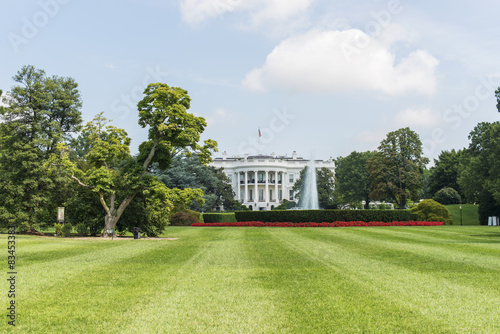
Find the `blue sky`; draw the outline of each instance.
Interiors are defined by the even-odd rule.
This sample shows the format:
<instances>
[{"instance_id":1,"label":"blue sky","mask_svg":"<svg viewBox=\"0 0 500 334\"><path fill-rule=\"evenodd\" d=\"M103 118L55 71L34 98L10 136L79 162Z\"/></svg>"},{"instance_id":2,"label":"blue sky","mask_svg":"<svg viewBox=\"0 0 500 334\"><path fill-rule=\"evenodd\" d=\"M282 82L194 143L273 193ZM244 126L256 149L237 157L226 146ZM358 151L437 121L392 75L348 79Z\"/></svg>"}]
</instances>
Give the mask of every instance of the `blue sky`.
<instances>
[{"instance_id":1,"label":"blue sky","mask_svg":"<svg viewBox=\"0 0 500 334\"><path fill-rule=\"evenodd\" d=\"M499 120L493 91L500 86L500 44L497 36L500 26L497 16L500 4L492 0L396 1L361 0L356 2L316 0L133 0L90 2L71 0L42 0L38 1L3 1L0 13L0 88L7 92L13 84L11 77L24 65L31 64L50 75L71 76L77 81L83 97L83 114L86 122L102 111L119 127L124 128L132 139L132 152L146 139L147 131L138 125L136 105L149 82L162 82L188 90L192 99L191 112L207 119L208 126L202 137L218 140L220 150L232 155L263 153L311 155L321 159L348 155L351 151L374 150L389 131L408 126L420 135L426 156L436 158L442 150L459 149L468 145L467 135L478 122ZM258 139L259 127L263 136Z\"/></svg>"}]
</instances>

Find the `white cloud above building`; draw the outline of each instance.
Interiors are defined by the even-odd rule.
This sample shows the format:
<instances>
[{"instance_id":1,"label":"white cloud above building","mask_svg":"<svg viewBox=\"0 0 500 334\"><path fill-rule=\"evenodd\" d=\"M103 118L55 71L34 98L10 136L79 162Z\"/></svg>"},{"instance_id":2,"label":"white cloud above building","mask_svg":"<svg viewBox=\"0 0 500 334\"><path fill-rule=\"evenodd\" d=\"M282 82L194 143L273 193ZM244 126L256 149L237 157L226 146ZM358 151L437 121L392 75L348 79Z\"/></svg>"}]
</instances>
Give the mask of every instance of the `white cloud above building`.
<instances>
[{"instance_id":1,"label":"white cloud above building","mask_svg":"<svg viewBox=\"0 0 500 334\"><path fill-rule=\"evenodd\" d=\"M261 66L252 70L247 74L242 83L245 88L251 91L268 91L274 88L281 88L295 92L324 92L329 93L355 91L376 91L391 95L406 93L416 93L428 95L434 94L437 88L436 69L439 63L437 59L425 50L417 49L398 59L396 53L390 49L394 46L387 39L372 37L357 28L347 30L314 30L288 38L275 47L267 57L265 63Z\"/></svg>"}]
</instances>

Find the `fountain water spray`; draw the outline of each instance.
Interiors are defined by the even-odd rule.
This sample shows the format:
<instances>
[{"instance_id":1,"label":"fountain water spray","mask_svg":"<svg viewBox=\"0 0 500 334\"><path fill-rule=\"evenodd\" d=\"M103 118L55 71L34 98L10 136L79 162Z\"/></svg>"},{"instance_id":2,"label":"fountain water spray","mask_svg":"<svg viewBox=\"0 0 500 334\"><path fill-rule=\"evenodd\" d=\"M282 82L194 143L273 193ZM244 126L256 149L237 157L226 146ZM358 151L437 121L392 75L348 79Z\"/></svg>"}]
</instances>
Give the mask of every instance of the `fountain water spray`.
<instances>
[{"instance_id":1,"label":"fountain water spray","mask_svg":"<svg viewBox=\"0 0 500 334\"><path fill-rule=\"evenodd\" d=\"M300 201L300 206L304 209L319 209L318 193L317 188L316 175L315 160L311 157L306 170L303 188Z\"/></svg>"}]
</instances>

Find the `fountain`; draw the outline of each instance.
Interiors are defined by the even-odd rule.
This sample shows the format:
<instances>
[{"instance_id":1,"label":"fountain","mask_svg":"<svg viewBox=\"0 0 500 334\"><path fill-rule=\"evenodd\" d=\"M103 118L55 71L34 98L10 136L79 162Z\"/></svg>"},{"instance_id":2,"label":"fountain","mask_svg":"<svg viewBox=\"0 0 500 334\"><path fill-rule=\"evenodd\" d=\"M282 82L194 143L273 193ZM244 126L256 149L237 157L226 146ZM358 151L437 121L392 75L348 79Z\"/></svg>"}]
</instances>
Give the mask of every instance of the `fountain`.
<instances>
[{"instance_id":1,"label":"fountain","mask_svg":"<svg viewBox=\"0 0 500 334\"><path fill-rule=\"evenodd\" d=\"M315 160L311 157L305 172L304 184L301 196L299 206L303 209L310 210L314 210L319 209L318 193L317 188L316 175Z\"/></svg>"}]
</instances>

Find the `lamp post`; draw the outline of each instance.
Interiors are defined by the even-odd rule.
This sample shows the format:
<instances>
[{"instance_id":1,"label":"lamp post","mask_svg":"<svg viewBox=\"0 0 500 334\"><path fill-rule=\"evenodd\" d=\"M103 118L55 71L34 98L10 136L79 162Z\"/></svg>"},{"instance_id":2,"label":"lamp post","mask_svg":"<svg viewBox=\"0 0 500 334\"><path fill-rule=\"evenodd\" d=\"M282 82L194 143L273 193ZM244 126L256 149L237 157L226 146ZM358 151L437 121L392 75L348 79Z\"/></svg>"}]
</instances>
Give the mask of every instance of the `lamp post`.
<instances>
[{"instance_id":1,"label":"lamp post","mask_svg":"<svg viewBox=\"0 0 500 334\"><path fill-rule=\"evenodd\" d=\"M462 226L462 205L460 205L460 222Z\"/></svg>"}]
</instances>

